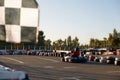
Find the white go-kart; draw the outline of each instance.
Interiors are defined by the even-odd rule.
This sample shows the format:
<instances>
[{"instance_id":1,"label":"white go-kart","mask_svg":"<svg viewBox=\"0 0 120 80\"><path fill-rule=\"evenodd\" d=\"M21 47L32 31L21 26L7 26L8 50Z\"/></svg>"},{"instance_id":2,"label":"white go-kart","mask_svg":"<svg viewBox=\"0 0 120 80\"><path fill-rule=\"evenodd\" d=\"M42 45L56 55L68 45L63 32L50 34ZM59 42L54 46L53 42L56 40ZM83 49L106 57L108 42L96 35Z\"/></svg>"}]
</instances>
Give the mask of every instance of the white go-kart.
<instances>
[{"instance_id":1,"label":"white go-kart","mask_svg":"<svg viewBox=\"0 0 120 80\"><path fill-rule=\"evenodd\" d=\"M15 71L8 67L3 67L5 66L0 65L0 80L29 80L28 74L26 72L22 71Z\"/></svg>"}]
</instances>

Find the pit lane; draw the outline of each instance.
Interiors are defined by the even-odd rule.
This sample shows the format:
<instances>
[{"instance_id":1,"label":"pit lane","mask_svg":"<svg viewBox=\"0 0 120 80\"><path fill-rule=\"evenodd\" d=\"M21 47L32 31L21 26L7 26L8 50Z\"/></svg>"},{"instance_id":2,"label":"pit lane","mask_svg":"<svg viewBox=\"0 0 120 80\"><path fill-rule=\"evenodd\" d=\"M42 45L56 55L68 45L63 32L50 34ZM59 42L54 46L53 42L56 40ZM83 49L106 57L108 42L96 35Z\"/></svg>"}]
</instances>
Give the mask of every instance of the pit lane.
<instances>
[{"instance_id":1,"label":"pit lane","mask_svg":"<svg viewBox=\"0 0 120 80\"><path fill-rule=\"evenodd\" d=\"M106 64L102 64L93 62L89 62L81 64L82 63L70 63L62 62L60 61L60 57L41 56L24 55L0 55L0 64L7 66L16 70L26 71L29 74L30 80L120 80L120 66L111 65Z\"/></svg>"}]
</instances>

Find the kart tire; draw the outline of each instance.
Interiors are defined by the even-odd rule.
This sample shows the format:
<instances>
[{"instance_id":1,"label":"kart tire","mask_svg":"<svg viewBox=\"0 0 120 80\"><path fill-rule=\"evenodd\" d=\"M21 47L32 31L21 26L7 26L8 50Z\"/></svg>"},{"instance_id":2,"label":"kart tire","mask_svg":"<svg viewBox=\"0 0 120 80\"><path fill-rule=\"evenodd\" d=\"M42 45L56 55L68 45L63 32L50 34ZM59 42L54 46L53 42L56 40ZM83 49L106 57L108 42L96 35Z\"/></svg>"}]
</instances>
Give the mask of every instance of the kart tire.
<instances>
[{"instance_id":1,"label":"kart tire","mask_svg":"<svg viewBox=\"0 0 120 80\"><path fill-rule=\"evenodd\" d=\"M72 60L70 59L68 59L68 62L72 63Z\"/></svg>"},{"instance_id":2,"label":"kart tire","mask_svg":"<svg viewBox=\"0 0 120 80\"><path fill-rule=\"evenodd\" d=\"M114 61L114 65L117 65L115 66L120 65L120 61Z\"/></svg>"},{"instance_id":3,"label":"kart tire","mask_svg":"<svg viewBox=\"0 0 120 80\"><path fill-rule=\"evenodd\" d=\"M60 59L62 60L60 61L65 62L65 59L63 58Z\"/></svg>"}]
</instances>

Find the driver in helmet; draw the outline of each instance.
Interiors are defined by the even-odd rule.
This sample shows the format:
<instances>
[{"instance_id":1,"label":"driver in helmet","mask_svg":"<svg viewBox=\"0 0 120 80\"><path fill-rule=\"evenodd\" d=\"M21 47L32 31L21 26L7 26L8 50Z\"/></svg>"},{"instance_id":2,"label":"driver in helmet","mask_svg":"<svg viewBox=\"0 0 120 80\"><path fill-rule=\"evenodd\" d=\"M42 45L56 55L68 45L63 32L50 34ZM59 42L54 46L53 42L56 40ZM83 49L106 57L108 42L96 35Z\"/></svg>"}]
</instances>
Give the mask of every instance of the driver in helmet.
<instances>
[{"instance_id":1,"label":"driver in helmet","mask_svg":"<svg viewBox=\"0 0 120 80\"><path fill-rule=\"evenodd\" d=\"M79 48L75 48L73 52L72 50L71 53L67 54L68 55L64 57L64 58L66 62L68 58L73 57L79 57L80 53L79 52Z\"/></svg>"},{"instance_id":2,"label":"driver in helmet","mask_svg":"<svg viewBox=\"0 0 120 80\"><path fill-rule=\"evenodd\" d=\"M73 50L75 51L71 53L70 56L74 57L78 57L80 55L79 50L79 48L78 47Z\"/></svg>"}]
</instances>

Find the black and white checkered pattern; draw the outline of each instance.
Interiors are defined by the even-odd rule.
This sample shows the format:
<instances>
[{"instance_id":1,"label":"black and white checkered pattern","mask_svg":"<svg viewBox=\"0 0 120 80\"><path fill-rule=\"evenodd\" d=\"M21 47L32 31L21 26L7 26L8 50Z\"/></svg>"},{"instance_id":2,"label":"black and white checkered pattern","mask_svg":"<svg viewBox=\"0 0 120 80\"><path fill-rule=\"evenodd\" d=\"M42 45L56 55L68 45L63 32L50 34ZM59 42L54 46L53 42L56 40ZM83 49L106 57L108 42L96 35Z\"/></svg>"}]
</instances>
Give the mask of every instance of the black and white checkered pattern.
<instances>
[{"instance_id":1,"label":"black and white checkered pattern","mask_svg":"<svg viewBox=\"0 0 120 80\"><path fill-rule=\"evenodd\" d=\"M39 8L37 3L36 0L0 0L0 40L8 42L13 42L17 43L24 42L36 42L37 40L38 29L39 23Z\"/></svg>"}]
</instances>

